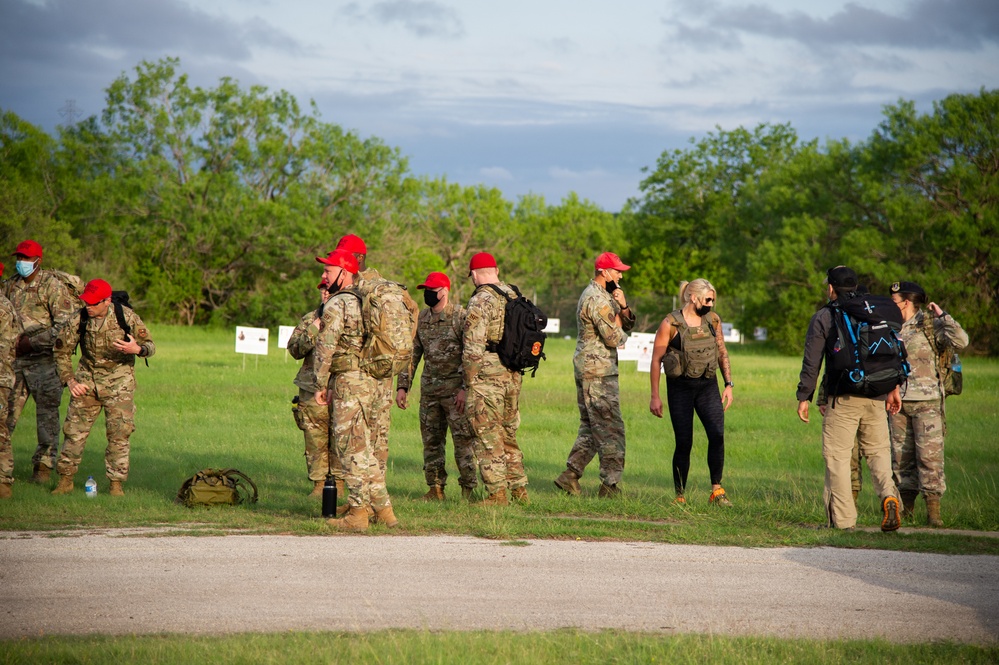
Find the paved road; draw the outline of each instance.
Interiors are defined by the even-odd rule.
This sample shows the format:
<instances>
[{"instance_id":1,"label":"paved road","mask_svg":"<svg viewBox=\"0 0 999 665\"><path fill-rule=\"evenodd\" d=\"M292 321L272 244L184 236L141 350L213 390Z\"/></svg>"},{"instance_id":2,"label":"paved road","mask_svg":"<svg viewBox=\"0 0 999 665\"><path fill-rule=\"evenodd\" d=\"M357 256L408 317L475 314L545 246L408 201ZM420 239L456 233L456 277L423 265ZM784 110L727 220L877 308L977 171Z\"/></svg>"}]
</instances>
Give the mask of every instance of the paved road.
<instances>
[{"instance_id":1,"label":"paved road","mask_svg":"<svg viewBox=\"0 0 999 665\"><path fill-rule=\"evenodd\" d=\"M782 637L865 638L880 636L898 642L945 640L999 644L999 556L959 556L820 548L753 549L638 543L531 541L522 546L466 537L312 537L231 535L222 537L125 537L112 533L65 537L10 533L0 535L0 638L48 634L215 633L298 630L368 630L397 627L440 630L489 629L542 630L570 627L590 629L615 628L638 631L771 635Z\"/></svg>"}]
</instances>

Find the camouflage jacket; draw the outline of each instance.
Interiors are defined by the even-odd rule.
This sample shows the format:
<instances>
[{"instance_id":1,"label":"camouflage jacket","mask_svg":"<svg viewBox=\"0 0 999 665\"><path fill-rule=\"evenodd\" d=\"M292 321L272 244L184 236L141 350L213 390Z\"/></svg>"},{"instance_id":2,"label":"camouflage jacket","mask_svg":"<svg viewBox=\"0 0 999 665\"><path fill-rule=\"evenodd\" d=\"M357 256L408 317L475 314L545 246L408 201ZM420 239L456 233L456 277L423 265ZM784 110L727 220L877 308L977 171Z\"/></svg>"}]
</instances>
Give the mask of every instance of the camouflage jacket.
<instances>
[{"instance_id":1,"label":"camouflage jacket","mask_svg":"<svg viewBox=\"0 0 999 665\"><path fill-rule=\"evenodd\" d=\"M4 294L11 302L20 319L24 334L30 339L33 352L31 356L51 356L60 328L79 309L80 303L63 281L51 271L40 269L34 279L28 284L19 274L4 282Z\"/></svg>"},{"instance_id":2,"label":"camouflage jacket","mask_svg":"<svg viewBox=\"0 0 999 665\"><path fill-rule=\"evenodd\" d=\"M317 310L312 310L304 315L288 340L287 350L293 358L303 361L294 381L294 385L307 392L318 392L327 386L329 377L330 365L328 355L323 355L317 347L319 332L317 327L311 325L318 319Z\"/></svg>"},{"instance_id":3,"label":"camouflage jacket","mask_svg":"<svg viewBox=\"0 0 999 665\"><path fill-rule=\"evenodd\" d=\"M429 306L419 313L417 333L414 339L413 358L410 367L399 374L397 388L409 391L421 357L426 360L421 380L421 394L429 396L452 396L463 387L462 364L462 342L465 312L461 305L449 302L441 312L435 314Z\"/></svg>"},{"instance_id":4,"label":"camouflage jacket","mask_svg":"<svg viewBox=\"0 0 999 665\"><path fill-rule=\"evenodd\" d=\"M337 293L325 303L322 316L310 325L316 338L315 352L321 358L328 359L329 369L327 385L334 375L359 368L359 358L364 339L363 323L361 309L361 300L352 288Z\"/></svg>"},{"instance_id":5,"label":"camouflage jacket","mask_svg":"<svg viewBox=\"0 0 999 665\"><path fill-rule=\"evenodd\" d=\"M124 331L119 325L112 305L102 318L88 318L82 341L79 335L79 324L82 310L77 310L62 329L55 344L54 353L60 379L65 386L74 375L72 368L72 356L78 343L82 354L74 377L78 382L90 386L112 387L134 377L135 355L121 352L114 348L113 342L126 339ZM131 336L142 348L140 356L147 358L155 354L155 345L145 325L132 309L124 307L125 322L131 327Z\"/></svg>"},{"instance_id":6,"label":"camouflage jacket","mask_svg":"<svg viewBox=\"0 0 999 665\"><path fill-rule=\"evenodd\" d=\"M593 378L618 375L617 347L624 343L627 338L626 332L633 328L635 321L634 313L629 309L627 315L622 314L620 306L606 289L592 279L581 295L576 311L578 335L573 361L575 375L580 378ZM615 317L621 313L621 327L615 323Z\"/></svg>"},{"instance_id":7,"label":"camouflage jacket","mask_svg":"<svg viewBox=\"0 0 999 665\"><path fill-rule=\"evenodd\" d=\"M15 381L15 373L14 366L16 342L22 330L20 320L13 306L8 299L0 295L0 388L13 388ZM6 408L0 404L0 409Z\"/></svg>"},{"instance_id":8,"label":"camouflage jacket","mask_svg":"<svg viewBox=\"0 0 999 665\"><path fill-rule=\"evenodd\" d=\"M503 333L506 299L487 286L483 285L477 288L468 303L463 334L463 343L462 366L465 386L470 388L477 379L497 376L511 371L502 365L497 354L486 350L487 343L500 341ZM503 282L495 284L513 297L515 292Z\"/></svg>"},{"instance_id":9,"label":"camouflage jacket","mask_svg":"<svg viewBox=\"0 0 999 665\"><path fill-rule=\"evenodd\" d=\"M903 324L899 336L905 344L911 371L903 388L902 399L908 401L921 401L938 399L942 397L937 369L937 359L926 333L925 326L925 317L932 315L921 309L916 314ZM968 344L969 340L967 333L949 314L932 319L932 326L938 348L942 349L948 346L957 351L964 349Z\"/></svg>"}]
</instances>

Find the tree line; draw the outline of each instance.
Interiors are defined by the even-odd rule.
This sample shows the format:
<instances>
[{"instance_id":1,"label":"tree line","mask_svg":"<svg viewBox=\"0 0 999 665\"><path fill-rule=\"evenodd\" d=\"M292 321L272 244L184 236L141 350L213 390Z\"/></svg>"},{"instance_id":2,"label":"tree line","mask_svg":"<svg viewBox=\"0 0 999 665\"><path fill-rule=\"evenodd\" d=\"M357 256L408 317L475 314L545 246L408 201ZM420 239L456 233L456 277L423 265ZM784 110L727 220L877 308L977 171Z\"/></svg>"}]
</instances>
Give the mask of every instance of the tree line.
<instances>
[{"instance_id":1,"label":"tree line","mask_svg":"<svg viewBox=\"0 0 999 665\"><path fill-rule=\"evenodd\" d=\"M174 58L141 64L109 85L103 113L51 134L0 108L0 235L11 246L29 236L45 245L45 266L105 279L128 291L145 319L180 324L290 324L315 304L319 271L313 257L327 253L342 234L353 232L367 240L370 264L387 276L415 286L431 269L448 273L456 296L465 301L473 288L466 278L468 258L480 250L496 254L504 280L514 283L572 333L576 301L600 251L615 251L633 266L624 285L641 315L639 329L652 330L670 309L680 280L706 276L718 289L720 315L745 331L761 325L781 351L799 352L809 317L822 302L825 268L842 263L854 268L871 291L886 293L892 281L916 280L967 328L976 352L999 354L999 274L996 270L999 182L999 90L948 96L923 115L907 100L885 108L882 122L864 142L801 140L789 123L713 131L682 149L665 151L645 172L638 196L612 213L572 193L556 204L532 194L510 201L496 188L412 175L400 150L323 120L314 102L305 110L291 94L224 78L212 89L192 86Z\"/></svg>"}]
</instances>

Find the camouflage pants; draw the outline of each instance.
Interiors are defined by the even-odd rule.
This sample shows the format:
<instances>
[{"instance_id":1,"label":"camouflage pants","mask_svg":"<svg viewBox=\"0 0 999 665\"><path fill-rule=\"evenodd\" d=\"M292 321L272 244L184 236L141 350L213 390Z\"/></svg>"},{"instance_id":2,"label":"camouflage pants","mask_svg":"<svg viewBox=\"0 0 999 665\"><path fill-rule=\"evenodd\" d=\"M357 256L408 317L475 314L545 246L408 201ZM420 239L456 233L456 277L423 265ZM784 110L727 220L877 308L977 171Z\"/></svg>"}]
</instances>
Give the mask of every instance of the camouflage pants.
<instances>
[{"instance_id":1,"label":"camouflage pants","mask_svg":"<svg viewBox=\"0 0 999 665\"><path fill-rule=\"evenodd\" d=\"M944 429L940 400L935 400L903 401L901 411L890 418L894 473L900 490L941 495L946 491L944 468Z\"/></svg>"},{"instance_id":2,"label":"camouflage pants","mask_svg":"<svg viewBox=\"0 0 999 665\"><path fill-rule=\"evenodd\" d=\"M15 384L7 400L8 410L6 414L8 432L12 436L29 394L36 402L37 446L32 458L32 465L40 464L50 468L54 467L59 447L60 415L59 410L64 386L59 378L55 360L51 357L42 357L20 359L15 362Z\"/></svg>"},{"instance_id":3,"label":"camouflage pants","mask_svg":"<svg viewBox=\"0 0 999 665\"><path fill-rule=\"evenodd\" d=\"M520 374L513 372L505 372L499 375L481 378L473 383L468 392L467 410L469 419L476 436L474 446L480 473L487 492L491 495L502 489L523 487L528 484L523 464L523 456L516 439L516 432L520 424L519 401L522 379Z\"/></svg>"},{"instance_id":4,"label":"camouflage pants","mask_svg":"<svg viewBox=\"0 0 999 665\"><path fill-rule=\"evenodd\" d=\"M7 402L10 393L10 389L5 387L0 387L0 484L12 484L14 463L10 433L8 429L6 416Z\"/></svg>"},{"instance_id":5,"label":"camouflage pants","mask_svg":"<svg viewBox=\"0 0 999 665\"><path fill-rule=\"evenodd\" d=\"M384 482L384 475L379 473L379 464L374 454L372 424L376 420L372 405L376 399L377 382L365 372L354 370L333 375L330 380L333 397L329 409L331 434L343 471L344 483L349 492L348 503L354 507L362 507L369 504L377 511L392 504Z\"/></svg>"},{"instance_id":6,"label":"camouflage pants","mask_svg":"<svg viewBox=\"0 0 999 665\"><path fill-rule=\"evenodd\" d=\"M851 460L851 485L853 491L859 493L862 489L862 474L860 448L860 442L859 437L855 440Z\"/></svg>"},{"instance_id":7,"label":"camouflage pants","mask_svg":"<svg viewBox=\"0 0 999 665\"><path fill-rule=\"evenodd\" d=\"M304 433L305 445L305 455L309 481L323 481L329 472L338 480L342 480L343 475L338 456L331 445L329 425L329 406L319 405L315 400L315 393L299 389L298 403L291 409L298 428Z\"/></svg>"},{"instance_id":8,"label":"camouflage pants","mask_svg":"<svg viewBox=\"0 0 999 665\"><path fill-rule=\"evenodd\" d=\"M74 476L78 470L89 434L102 408L105 416L107 445L105 456L106 474L109 480L126 481L129 473L130 436L134 431L135 404L133 399L134 391L134 380L130 386L107 392L96 390L91 386L84 396L71 398L64 428L64 446L58 461L57 470L60 475Z\"/></svg>"},{"instance_id":9,"label":"camouflage pants","mask_svg":"<svg viewBox=\"0 0 999 665\"><path fill-rule=\"evenodd\" d=\"M466 414L458 412L453 395L437 397L421 392L419 416L423 445L424 469L427 486L445 485L447 480L446 463L445 465L447 432L450 427L454 447L454 457L459 476L459 484L462 488L473 489L477 486L475 449L474 448L475 434Z\"/></svg>"},{"instance_id":10,"label":"camouflage pants","mask_svg":"<svg viewBox=\"0 0 999 665\"><path fill-rule=\"evenodd\" d=\"M582 477L585 468L595 455L599 455L600 479L605 485L615 485L620 482L625 462L625 430L620 408L618 375L604 377L586 378L575 377L580 422L577 437L567 459L567 468L578 477Z\"/></svg>"},{"instance_id":11,"label":"camouflage pants","mask_svg":"<svg viewBox=\"0 0 999 665\"><path fill-rule=\"evenodd\" d=\"M381 484L386 485L386 472L389 449L388 437L391 417L391 407L394 402L393 379L377 379L375 397L371 407L374 418L371 422L373 454L378 463L378 472Z\"/></svg>"}]
</instances>

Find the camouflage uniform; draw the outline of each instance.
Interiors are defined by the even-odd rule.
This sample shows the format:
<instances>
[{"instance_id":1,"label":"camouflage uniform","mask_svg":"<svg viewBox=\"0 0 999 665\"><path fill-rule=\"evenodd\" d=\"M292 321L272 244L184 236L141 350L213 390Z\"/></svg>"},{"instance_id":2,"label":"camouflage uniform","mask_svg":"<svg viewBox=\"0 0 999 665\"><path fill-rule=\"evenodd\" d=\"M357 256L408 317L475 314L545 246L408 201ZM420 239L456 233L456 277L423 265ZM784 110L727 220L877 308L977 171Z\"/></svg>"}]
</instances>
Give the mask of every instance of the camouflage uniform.
<instances>
[{"instance_id":1,"label":"camouflage uniform","mask_svg":"<svg viewBox=\"0 0 999 665\"><path fill-rule=\"evenodd\" d=\"M411 367L399 374L398 388L408 392L421 358L426 358L421 380L420 406L419 415L423 445L425 479L428 486L446 486L445 454L447 432L450 427L454 444L454 455L459 474L459 486L472 491L477 485L474 443L475 436L466 414L457 412L455 396L464 387L461 366L464 311L460 304L453 304L449 302L441 312L435 314L429 306L420 312Z\"/></svg>"},{"instance_id":2,"label":"camouflage uniform","mask_svg":"<svg viewBox=\"0 0 999 665\"><path fill-rule=\"evenodd\" d=\"M113 342L125 339L125 332L118 324L113 304L102 318L88 318L82 341L79 335L81 309L69 319L55 343L55 357L61 382L65 385L73 378L87 387L87 393L81 397L71 397L64 428L64 446L58 462L57 471L62 476L74 476L78 470L88 435L102 408L105 414L107 446L105 457L106 474L110 481L126 481L129 470L130 436L134 430L135 405L133 400L135 388L134 366L136 355L116 351ZM155 353L155 346L147 329L137 314L128 307L123 307L124 318L131 330L131 336L141 348L140 357L148 358ZM79 342L81 357L74 377L71 355Z\"/></svg>"},{"instance_id":3,"label":"camouflage uniform","mask_svg":"<svg viewBox=\"0 0 999 665\"><path fill-rule=\"evenodd\" d=\"M292 410L297 426L304 434L308 478L314 482L323 481L330 472L336 480L342 481L343 475L338 456L332 446L329 428L329 407L316 403L315 394L325 389L329 381L329 359L321 357L317 352L318 329L311 325L318 317L318 310L313 310L304 315L289 339L287 349L292 357L303 361L294 381L299 390L298 399Z\"/></svg>"},{"instance_id":4,"label":"camouflage uniform","mask_svg":"<svg viewBox=\"0 0 999 665\"><path fill-rule=\"evenodd\" d=\"M468 392L466 410L476 436L474 445L477 461L484 485L490 496L502 490L524 487L529 483L523 465L523 455L515 438L520 422L519 405L522 377L520 373L508 369L502 365L497 354L486 349L487 342L499 342L503 332L506 300L487 286L479 286L473 294L468 304L463 335L463 373ZM500 281L498 286L513 297L514 291Z\"/></svg>"},{"instance_id":5,"label":"camouflage uniform","mask_svg":"<svg viewBox=\"0 0 999 665\"><path fill-rule=\"evenodd\" d=\"M0 294L0 484L13 484L13 470L14 464L10 433L8 429L6 410L10 393L15 381L15 344L22 330L18 316L9 300Z\"/></svg>"},{"instance_id":6,"label":"camouflage uniform","mask_svg":"<svg viewBox=\"0 0 999 665\"><path fill-rule=\"evenodd\" d=\"M60 406L64 384L60 380L53 354L53 349L61 326L79 308L79 303L64 282L52 271L39 269L35 278L29 284L18 274L5 282L4 294L10 300L18 314L25 334L30 338L32 350L31 354L18 357L15 362L15 382L7 401L7 427L11 436L29 395L35 398L38 445L32 457L32 465L53 468L59 447Z\"/></svg>"},{"instance_id":7,"label":"camouflage uniform","mask_svg":"<svg viewBox=\"0 0 999 665\"><path fill-rule=\"evenodd\" d=\"M890 417L894 471L900 492L920 492L933 495L942 495L946 489L944 470L944 438L945 430L942 392L937 370L937 358L924 327L929 323L932 327L938 349L950 346L957 350L965 348L970 340L961 326L947 313L926 323L925 317L931 315L923 311L919 311L901 326L900 337L906 345L911 372L904 387L901 410Z\"/></svg>"},{"instance_id":8,"label":"camouflage uniform","mask_svg":"<svg viewBox=\"0 0 999 665\"><path fill-rule=\"evenodd\" d=\"M332 439L341 464L344 483L348 491L348 505L358 509L369 504L376 512L392 505L374 451L373 426L377 417L374 410L378 387L376 380L359 369L359 358L364 337L360 298L351 290L337 293L324 306L322 318L311 324L309 333L317 338L315 354L330 359L328 389L334 393L329 405L329 419Z\"/></svg>"},{"instance_id":9,"label":"camouflage uniform","mask_svg":"<svg viewBox=\"0 0 999 665\"><path fill-rule=\"evenodd\" d=\"M375 391L370 408L373 415L371 419L371 431L373 455L377 461L378 472L381 486L386 485L386 472L389 449L388 437L391 417L391 408L393 401L392 377L384 379L375 379ZM358 281L354 286L355 290L363 296L379 281L384 280L376 269L369 268L357 274Z\"/></svg>"},{"instance_id":10,"label":"camouflage uniform","mask_svg":"<svg viewBox=\"0 0 999 665\"><path fill-rule=\"evenodd\" d=\"M617 349L627 338L626 332L632 330L635 320L634 313L629 310L627 315L623 315L620 307L605 288L592 279L579 298L576 312L578 335L573 361L580 422L577 437L567 459L567 469L579 478L594 455L599 455L601 482L612 487L620 483L625 461L625 429L620 410L619 395ZM615 323L615 317L621 314L621 327Z\"/></svg>"}]
</instances>

